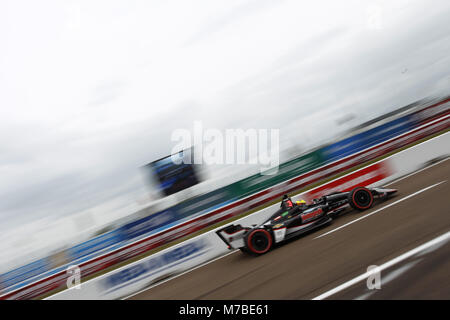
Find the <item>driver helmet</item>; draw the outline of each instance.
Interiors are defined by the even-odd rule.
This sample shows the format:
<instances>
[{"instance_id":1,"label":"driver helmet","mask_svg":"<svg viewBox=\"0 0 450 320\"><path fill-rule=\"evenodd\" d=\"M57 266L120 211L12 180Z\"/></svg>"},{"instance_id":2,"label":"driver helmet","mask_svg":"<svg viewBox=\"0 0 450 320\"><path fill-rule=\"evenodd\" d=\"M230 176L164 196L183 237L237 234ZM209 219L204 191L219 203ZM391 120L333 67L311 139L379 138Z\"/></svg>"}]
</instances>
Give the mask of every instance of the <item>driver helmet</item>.
<instances>
[{"instance_id":1,"label":"driver helmet","mask_svg":"<svg viewBox=\"0 0 450 320\"><path fill-rule=\"evenodd\" d=\"M293 205L292 201L289 196L285 194L283 197L282 202L289 208L293 207Z\"/></svg>"},{"instance_id":2,"label":"driver helmet","mask_svg":"<svg viewBox=\"0 0 450 320\"><path fill-rule=\"evenodd\" d=\"M296 204L299 206L305 206L306 205L306 201L302 199L303 200L297 201L296 200Z\"/></svg>"}]
</instances>

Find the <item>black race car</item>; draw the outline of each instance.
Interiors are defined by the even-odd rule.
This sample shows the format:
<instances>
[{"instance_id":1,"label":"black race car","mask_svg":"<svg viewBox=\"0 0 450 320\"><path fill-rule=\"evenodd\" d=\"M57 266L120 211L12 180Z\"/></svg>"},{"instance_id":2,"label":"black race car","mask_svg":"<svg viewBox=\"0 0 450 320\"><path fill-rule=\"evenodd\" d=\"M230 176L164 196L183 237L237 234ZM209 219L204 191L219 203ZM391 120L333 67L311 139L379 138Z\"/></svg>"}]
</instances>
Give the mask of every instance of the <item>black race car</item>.
<instances>
[{"instance_id":1,"label":"black race car","mask_svg":"<svg viewBox=\"0 0 450 320\"><path fill-rule=\"evenodd\" d=\"M239 249L243 252L258 255L266 253L276 244L324 225L328 223L348 207L361 211L369 209L373 204L375 199L383 200L398 191L396 189L374 188L357 187L349 192L337 192L329 194L318 199L314 199L312 204L297 205L286 195L284 196L279 209L268 219L259 225L251 227L243 227L240 225L230 225L215 232L225 242L230 250Z\"/></svg>"}]
</instances>

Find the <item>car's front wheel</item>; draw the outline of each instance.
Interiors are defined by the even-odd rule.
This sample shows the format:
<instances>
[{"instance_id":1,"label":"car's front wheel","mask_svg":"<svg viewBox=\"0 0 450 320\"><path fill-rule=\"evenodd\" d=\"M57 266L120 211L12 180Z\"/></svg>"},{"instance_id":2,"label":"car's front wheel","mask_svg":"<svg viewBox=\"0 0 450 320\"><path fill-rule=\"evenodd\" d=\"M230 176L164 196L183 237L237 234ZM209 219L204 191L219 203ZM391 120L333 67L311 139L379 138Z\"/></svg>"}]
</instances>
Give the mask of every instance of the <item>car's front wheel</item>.
<instances>
[{"instance_id":1,"label":"car's front wheel","mask_svg":"<svg viewBox=\"0 0 450 320\"><path fill-rule=\"evenodd\" d=\"M348 201L351 207L353 207L353 208L361 211L369 209L372 206L374 199L372 192L368 189L363 187L356 187L358 188L354 188L349 194L348 197Z\"/></svg>"}]
</instances>

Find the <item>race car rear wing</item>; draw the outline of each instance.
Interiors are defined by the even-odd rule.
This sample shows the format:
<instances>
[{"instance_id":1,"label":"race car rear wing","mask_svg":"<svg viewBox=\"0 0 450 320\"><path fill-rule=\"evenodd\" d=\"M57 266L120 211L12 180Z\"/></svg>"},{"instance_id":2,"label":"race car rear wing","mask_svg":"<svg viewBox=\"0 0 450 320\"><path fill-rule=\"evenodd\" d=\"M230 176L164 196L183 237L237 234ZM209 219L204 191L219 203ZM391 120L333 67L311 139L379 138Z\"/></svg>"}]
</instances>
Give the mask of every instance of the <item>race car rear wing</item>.
<instances>
[{"instance_id":1,"label":"race car rear wing","mask_svg":"<svg viewBox=\"0 0 450 320\"><path fill-rule=\"evenodd\" d=\"M250 229L246 228L245 228L240 225L230 225L228 226L223 228L216 231L216 233L223 242L227 245L228 249L232 250L233 249L237 249L245 246L244 239L246 232Z\"/></svg>"}]
</instances>

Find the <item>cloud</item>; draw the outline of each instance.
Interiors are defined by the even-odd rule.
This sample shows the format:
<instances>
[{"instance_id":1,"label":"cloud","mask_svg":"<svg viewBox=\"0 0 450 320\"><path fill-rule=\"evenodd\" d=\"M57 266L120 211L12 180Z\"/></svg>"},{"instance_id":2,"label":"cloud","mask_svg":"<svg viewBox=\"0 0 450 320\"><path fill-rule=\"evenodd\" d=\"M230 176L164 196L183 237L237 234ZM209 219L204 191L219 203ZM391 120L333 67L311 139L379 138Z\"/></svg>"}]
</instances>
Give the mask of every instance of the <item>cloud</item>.
<instances>
[{"instance_id":1,"label":"cloud","mask_svg":"<svg viewBox=\"0 0 450 320\"><path fill-rule=\"evenodd\" d=\"M185 42L185 46L195 45L199 42L208 40L226 27L234 23L251 15L257 14L263 10L269 9L274 6L282 4L285 1L281 0L276 1L274 0L248 0L244 1L238 1L238 4L213 17L208 19L209 21L204 24Z\"/></svg>"}]
</instances>

